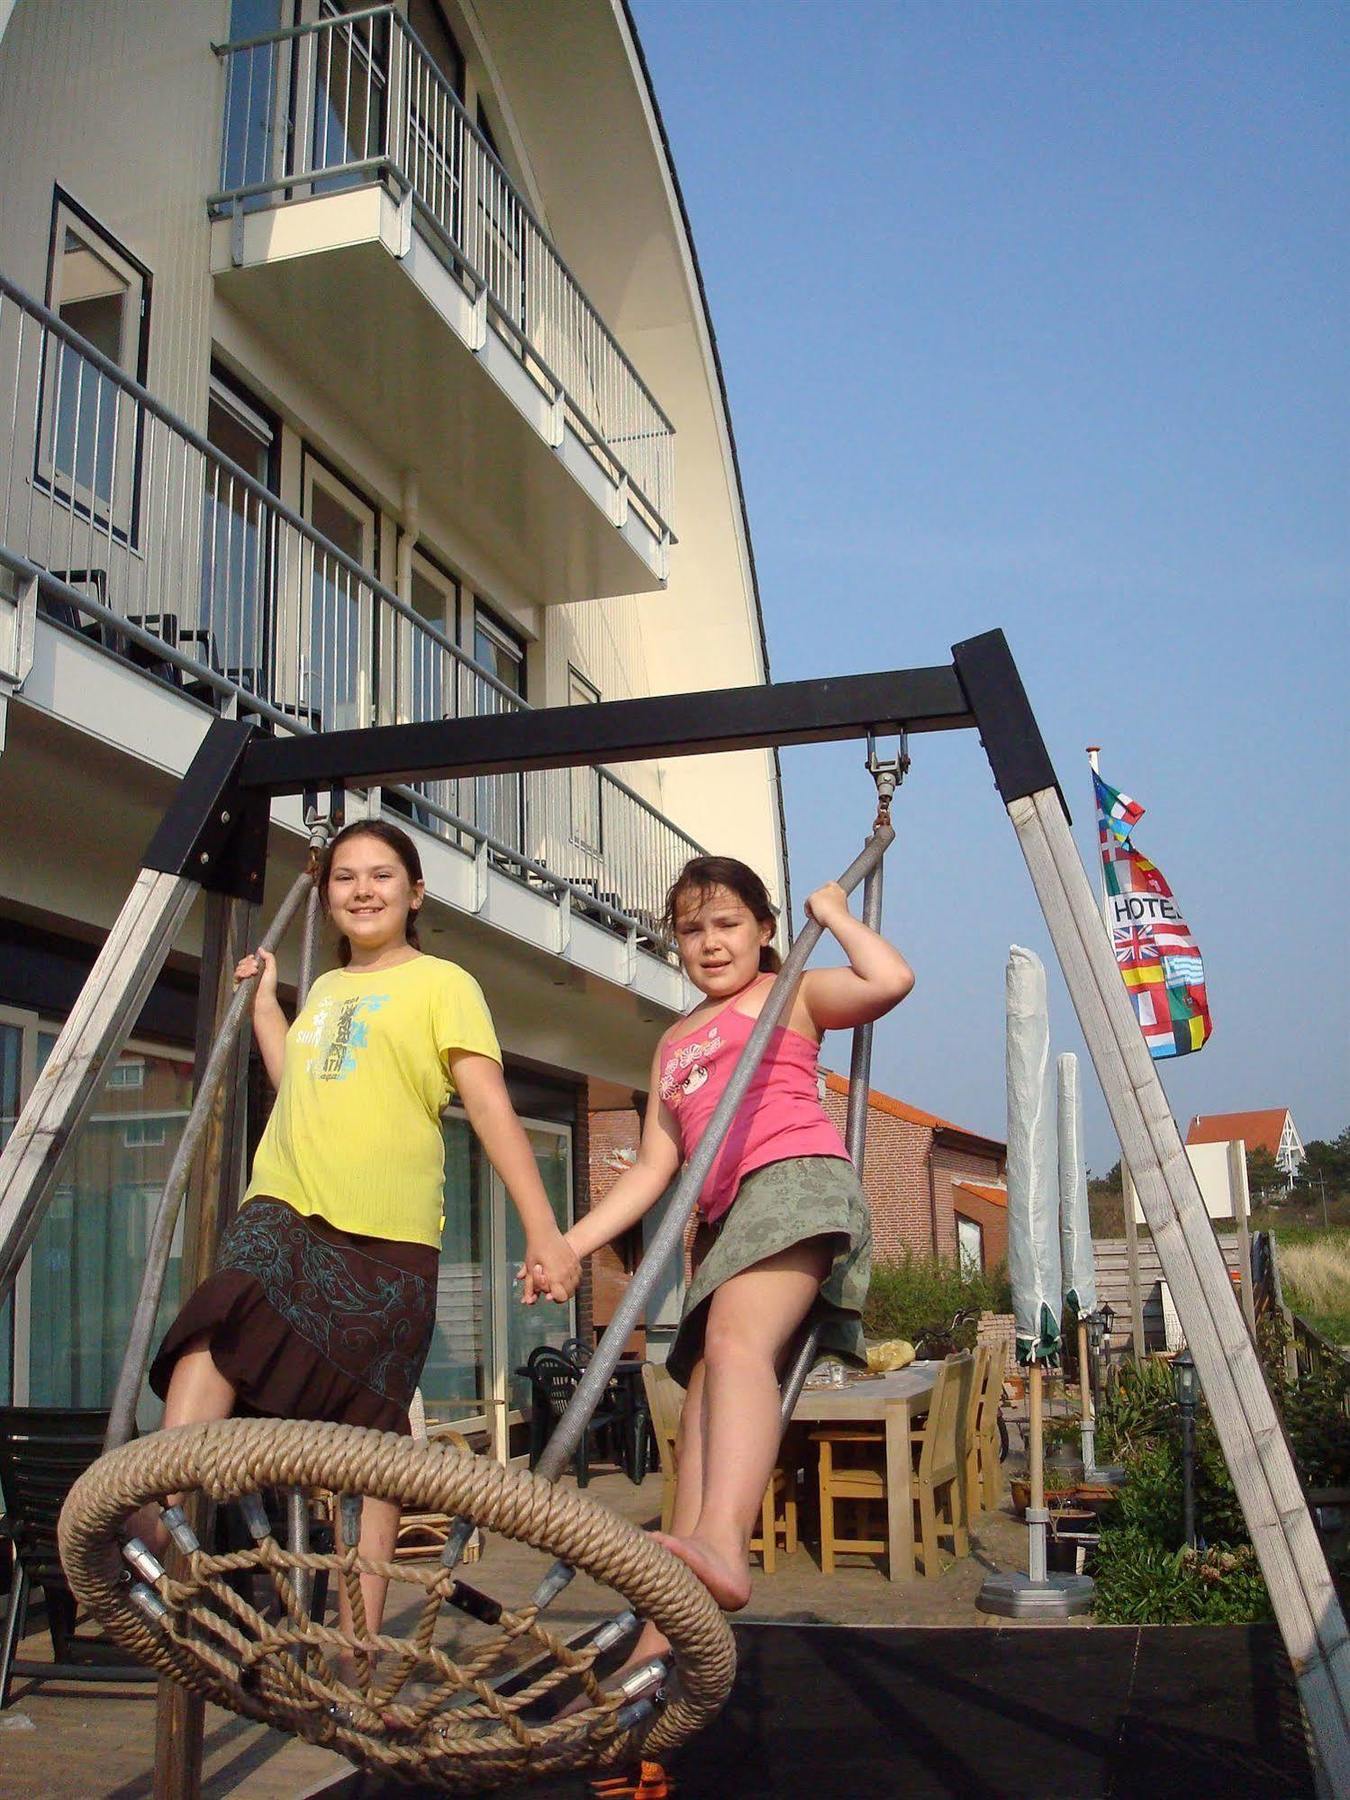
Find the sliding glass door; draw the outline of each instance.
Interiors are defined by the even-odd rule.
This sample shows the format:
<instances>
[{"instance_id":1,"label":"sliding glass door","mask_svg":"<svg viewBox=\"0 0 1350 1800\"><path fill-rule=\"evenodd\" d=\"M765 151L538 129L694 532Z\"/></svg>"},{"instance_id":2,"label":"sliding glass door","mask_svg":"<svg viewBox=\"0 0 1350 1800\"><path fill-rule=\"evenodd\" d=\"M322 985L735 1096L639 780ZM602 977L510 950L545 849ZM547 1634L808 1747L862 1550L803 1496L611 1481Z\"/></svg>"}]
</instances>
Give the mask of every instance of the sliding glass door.
<instances>
[{"instance_id":1,"label":"sliding glass door","mask_svg":"<svg viewBox=\"0 0 1350 1800\"><path fill-rule=\"evenodd\" d=\"M443 1119L446 1145L446 1196L436 1328L421 1387L428 1418L456 1424L461 1430L486 1433L490 1453L500 1461L510 1461L512 1427L522 1424L528 1404L528 1384L515 1373L538 1343L559 1344L575 1330L575 1305L544 1302L524 1308L514 1278L525 1248L518 1218L501 1179L492 1171L462 1113L455 1108ZM526 1119L525 1128L558 1223L564 1229L571 1223L571 1132L566 1126Z\"/></svg>"}]
</instances>

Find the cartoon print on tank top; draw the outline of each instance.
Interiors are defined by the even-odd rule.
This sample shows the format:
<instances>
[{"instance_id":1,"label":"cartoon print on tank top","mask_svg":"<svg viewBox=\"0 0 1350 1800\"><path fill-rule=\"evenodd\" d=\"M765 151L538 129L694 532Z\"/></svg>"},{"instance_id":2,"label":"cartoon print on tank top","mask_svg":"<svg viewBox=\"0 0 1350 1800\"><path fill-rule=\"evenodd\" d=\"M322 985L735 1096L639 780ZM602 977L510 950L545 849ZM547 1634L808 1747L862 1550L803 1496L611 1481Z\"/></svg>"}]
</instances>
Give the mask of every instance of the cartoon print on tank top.
<instances>
[{"instance_id":1,"label":"cartoon print on tank top","mask_svg":"<svg viewBox=\"0 0 1350 1800\"><path fill-rule=\"evenodd\" d=\"M705 1034L672 1050L665 1062L659 1084L660 1097L666 1105L679 1104L675 1099L677 1093L690 1096L706 1084L710 1073L705 1063L716 1056L725 1046L718 1024L715 1019Z\"/></svg>"}]
</instances>

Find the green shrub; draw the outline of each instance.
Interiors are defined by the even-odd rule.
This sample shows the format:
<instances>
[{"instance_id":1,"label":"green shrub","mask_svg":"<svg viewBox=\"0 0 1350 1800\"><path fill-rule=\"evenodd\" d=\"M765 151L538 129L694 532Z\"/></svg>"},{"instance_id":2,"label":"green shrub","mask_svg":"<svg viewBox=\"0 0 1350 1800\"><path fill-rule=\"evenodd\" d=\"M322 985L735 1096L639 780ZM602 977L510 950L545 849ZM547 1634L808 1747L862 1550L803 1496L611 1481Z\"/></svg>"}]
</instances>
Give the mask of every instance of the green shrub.
<instances>
[{"instance_id":1,"label":"green shrub","mask_svg":"<svg viewBox=\"0 0 1350 1800\"><path fill-rule=\"evenodd\" d=\"M1003 1266L990 1273L965 1273L954 1263L906 1252L901 1258L875 1262L863 1315L864 1332L869 1339L901 1338L912 1341L927 1329L948 1326L956 1313L969 1308L1002 1312L1011 1310L1007 1273ZM973 1325L961 1334L963 1348L975 1342Z\"/></svg>"},{"instance_id":2,"label":"green shrub","mask_svg":"<svg viewBox=\"0 0 1350 1800\"><path fill-rule=\"evenodd\" d=\"M1308 1376L1295 1387L1288 1387L1277 1397L1303 1484L1310 1488L1350 1486L1350 1418L1346 1414L1347 1395L1350 1391L1350 1370Z\"/></svg>"},{"instance_id":3,"label":"green shrub","mask_svg":"<svg viewBox=\"0 0 1350 1800\"><path fill-rule=\"evenodd\" d=\"M1101 1622L1125 1624L1243 1623L1270 1619L1272 1608L1251 1546L1212 1546L1202 1552L1168 1548L1137 1524L1103 1532L1094 1567L1094 1614Z\"/></svg>"},{"instance_id":4,"label":"green shrub","mask_svg":"<svg viewBox=\"0 0 1350 1800\"><path fill-rule=\"evenodd\" d=\"M1175 1393L1170 1369L1166 1364L1150 1362L1138 1367L1127 1366L1114 1373L1108 1391L1098 1404L1096 1426L1096 1447L1098 1459L1104 1463L1126 1463L1134 1452L1177 1433Z\"/></svg>"}]
</instances>

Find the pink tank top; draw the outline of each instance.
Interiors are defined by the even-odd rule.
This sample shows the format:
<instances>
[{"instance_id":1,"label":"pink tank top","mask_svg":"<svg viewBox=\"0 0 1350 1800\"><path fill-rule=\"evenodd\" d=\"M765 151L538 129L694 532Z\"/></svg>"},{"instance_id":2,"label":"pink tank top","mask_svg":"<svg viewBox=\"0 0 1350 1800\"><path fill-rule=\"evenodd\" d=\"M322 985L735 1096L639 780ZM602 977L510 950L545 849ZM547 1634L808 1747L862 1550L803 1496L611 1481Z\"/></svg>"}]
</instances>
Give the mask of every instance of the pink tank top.
<instances>
[{"instance_id":1,"label":"pink tank top","mask_svg":"<svg viewBox=\"0 0 1350 1800\"><path fill-rule=\"evenodd\" d=\"M757 1168L788 1158L819 1156L848 1160L843 1140L821 1105L817 1084L818 1044L798 1030L777 1027L703 1187L699 1212L712 1223L730 1208L742 1179ZM678 1123L684 1159L688 1160L702 1136L756 1021L730 1004L695 1031L668 1043L662 1063L658 1093Z\"/></svg>"}]
</instances>

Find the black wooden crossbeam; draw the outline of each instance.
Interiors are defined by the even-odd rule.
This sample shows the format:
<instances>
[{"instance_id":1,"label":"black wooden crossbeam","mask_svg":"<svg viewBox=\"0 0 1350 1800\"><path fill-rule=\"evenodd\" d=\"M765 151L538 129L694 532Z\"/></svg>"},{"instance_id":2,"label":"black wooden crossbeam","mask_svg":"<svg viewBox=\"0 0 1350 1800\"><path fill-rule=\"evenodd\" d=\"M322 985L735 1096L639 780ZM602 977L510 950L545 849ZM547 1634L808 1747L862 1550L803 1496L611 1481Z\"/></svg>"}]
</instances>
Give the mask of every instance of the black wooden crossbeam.
<instances>
[{"instance_id":1,"label":"black wooden crossbeam","mask_svg":"<svg viewBox=\"0 0 1350 1800\"><path fill-rule=\"evenodd\" d=\"M914 733L970 727L974 721L956 673L950 665L913 670L719 690L301 736L254 739L243 761L241 784L273 795L297 793L338 781L354 786L531 771L845 739L905 729Z\"/></svg>"},{"instance_id":2,"label":"black wooden crossbeam","mask_svg":"<svg viewBox=\"0 0 1350 1800\"><path fill-rule=\"evenodd\" d=\"M271 737L219 720L207 736L147 854L146 866L187 876L206 887L253 897L262 877L267 797L309 791L572 767L886 735L976 728L1005 802L1058 785L1004 634L996 630L954 646L951 665L291 737Z\"/></svg>"}]
</instances>

